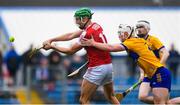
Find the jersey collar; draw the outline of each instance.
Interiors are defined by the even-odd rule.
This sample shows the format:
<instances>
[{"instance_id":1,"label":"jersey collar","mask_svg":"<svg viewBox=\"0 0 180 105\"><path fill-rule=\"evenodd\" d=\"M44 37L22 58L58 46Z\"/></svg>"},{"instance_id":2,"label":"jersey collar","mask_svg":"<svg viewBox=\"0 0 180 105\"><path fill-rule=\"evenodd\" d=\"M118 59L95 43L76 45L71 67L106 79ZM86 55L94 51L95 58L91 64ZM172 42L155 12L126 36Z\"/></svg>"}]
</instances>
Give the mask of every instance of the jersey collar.
<instances>
[{"instance_id":1,"label":"jersey collar","mask_svg":"<svg viewBox=\"0 0 180 105\"><path fill-rule=\"evenodd\" d=\"M86 29L83 30L86 30L91 27L94 23L92 21L91 24L88 25Z\"/></svg>"}]
</instances>

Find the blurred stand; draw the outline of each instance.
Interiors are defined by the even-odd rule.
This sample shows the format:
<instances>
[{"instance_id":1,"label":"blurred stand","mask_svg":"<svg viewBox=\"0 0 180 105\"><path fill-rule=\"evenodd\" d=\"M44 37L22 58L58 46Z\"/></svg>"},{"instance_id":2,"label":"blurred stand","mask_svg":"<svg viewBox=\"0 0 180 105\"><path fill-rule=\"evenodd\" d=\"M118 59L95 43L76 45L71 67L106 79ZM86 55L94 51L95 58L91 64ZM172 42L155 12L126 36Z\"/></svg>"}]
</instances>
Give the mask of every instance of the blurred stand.
<instances>
[{"instance_id":1,"label":"blurred stand","mask_svg":"<svg viewBox=\"0 0 180 105\"><path fill-rule=\"evenodd\" d=\"M62 56L60 53L53 51L46 57L40 51L31 58L30 61L23 61L20 66L19 70L16 76L17 79L18 77L19 84L15 85L17 86L13 88L14 91L18 91L19 89L23 89L25 96L23 96L24 100L26 100L25 103L29 103L30 104L34 98L33 94L32 96L32 91L35 91L38 95L42 99L44 103L55 104L79 104L80 88L81 84L84 73L87 70L84 70L74 77L68 78L67 75L77 69L83 64L87 61L85 56L74 55L68 56ZM138 75L139 75L136 67L133 61L129 61L126 56L112 56L114 72L114 75L113 80L114 78L115 91L120 92L121 92L130 86L135 82L138 80ZM3 78L4 84L1 85L6 92L12 90L8 87L10 86L4 83L10 83L11 81L9 70L7 68L6 64L3 64ZM100 87L92 99L92 103L101 104L108 103L102 93L102 88ZM135 101L140 104L140 102L136 100L138 93L137 89L135 91L124 100L123 103L134 103ZM178 90L177 92L180 78L177 75L177 82L173 84L173 97L180 95L180 93ZM177 61L175 60L176 58L179 63L179 59L175 56L175 57L170 56L168 64L174 65L172 67L173 69L175 62L170 62L173 61ZM179 71L178 73L179 68L178 67L175 69L176 73L173 73L179 75ZM24 60L30 59L25 56ZM25 84L20 84L24 82L25 80ZM172 50L172 52L177 52L173 50ZM28 55L26 54L24 53L24 55ZM9 62L10 66L11 62ZM12 94L9 95L12 96Z\"/></svg>"},{"instance_id":2,"label":"blurred stand","mask_svg":"<svg viewBox=\"0 0 180 105\"><path fill-rule=\"evenodd\" d=\"M128 56L127 55L126 64L127 65L129 66L127 66L128 70L128 77L129 75L128 79L128 83L132 84L133 83L136 81L136 75L139 73L136 62L131 58Z\"/></svg>"}]
</instances>

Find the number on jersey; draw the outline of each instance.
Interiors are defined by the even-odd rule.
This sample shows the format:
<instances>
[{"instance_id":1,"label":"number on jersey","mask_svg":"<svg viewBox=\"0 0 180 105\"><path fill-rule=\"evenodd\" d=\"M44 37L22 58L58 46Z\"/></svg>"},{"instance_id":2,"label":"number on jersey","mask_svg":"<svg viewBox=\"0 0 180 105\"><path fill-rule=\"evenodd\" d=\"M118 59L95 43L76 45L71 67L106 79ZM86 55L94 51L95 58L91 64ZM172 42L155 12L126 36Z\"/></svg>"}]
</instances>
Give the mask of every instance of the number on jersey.
<instances>
[{"instance_id":1,"label":"number on jersey","mask_svg":"<svg viewBox=\"0 0 180 105\"><path fill-rule=\"evenodd\" d=\"M99 36L102 40L104 44L105 42L106 44L106 41L104 36L101 32Z\"/></svg>"}]
</instances>

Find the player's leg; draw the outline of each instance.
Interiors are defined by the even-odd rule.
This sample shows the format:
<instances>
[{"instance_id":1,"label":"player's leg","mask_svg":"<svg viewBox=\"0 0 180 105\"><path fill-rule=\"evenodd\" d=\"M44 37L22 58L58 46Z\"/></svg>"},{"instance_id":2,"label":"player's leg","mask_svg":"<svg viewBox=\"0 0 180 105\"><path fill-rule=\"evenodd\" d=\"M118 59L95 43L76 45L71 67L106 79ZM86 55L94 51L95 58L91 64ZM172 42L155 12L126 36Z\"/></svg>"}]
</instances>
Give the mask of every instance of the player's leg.
<instances>
[{"instance_id":1,"label":"player's leg","mask_svg":"<svg viewBox=\"0 0 180 105\"><path fill-rule=\"evenodd\" d=\"M89 104L90 102L90 100L93 94L94 94L98 87L98 85L92 83L85 79L84 78L81 86L81 90L80 103L83 104Z\"/></svg>"},{"instance_id":2,"label":"player's leg","mask_svg":"<svg viewBox=\"0 0 180 105\"><path fill-rule=\"evenodd\" d=\"M103 66L102 65L103 71L102 73L105 74L105 75L102 82L100 83L103 85L104 91L105 96L110 103L115 104L119 104L119 102L115 96L114 93L115 95L113 87L113 82L112 77L113 73L112 72L113 68L112 64L108 64Z\"/></svg>"},{"instance_id":3,"label":"player's leg","mask_svg":"<svg viewBox=\"0 0 180 105\"><path fill-rule=\"evenodd\" d=\"M149 81L148 77L144 77L143 81L140 86L139 89L139 95L138 96L139 100L145 103L151 104L155 103L153 101L153 96L149 96L149 94L151 90L150 83L150 79Z\"/></svg>"},{"instance_id":4,"label":"player's leg","mask_svg":"<svg viewBox=\"0 0 180 105\"><path fill-rule=\"evenodd\" d=\"M102 65L100 66L89 68L88 69L83 77L84 79L82 84L81 91L80 102L83 104L88 104L92 96L96 90L103 80L105 76L103 72L103 70Z\"/></svg>"},{"instance_id":5,"label":"player's leg","mask_svg":"<svg viewBox=\"0 0 180 105\"><path fill-rule=\"evenodd\" d=\"M173 98L168 101L168 104L180 104L180 97L175 97L177 98Z\"/></svg>"},{"instance_id":6,"label":"player's leg","mask_svg":"<svg viewBox=\"0 0 180 105\"><path fill-rule=\"evenodd\" d=\"M107 84L106 84L103 86L104 90L105 97L109 100L107 101L110 101L110 103L115 104L119 104L119 102L115 96L114 93L115 95L113 87L113 83L111 82Z\"/></svg>"},{"instance_id":7,"label":"player's leg","mask_svg":"<svg viewBox=\"0 0 180 105\"><path fill-rule=\"evenodd\" d=\"M169 97L169 92L171 88L171 74L169 70L163 67L159 68L153 76L151 80L151 84L150 84L152 87L152 91L154 99L154 104L164 104L168 103Z\"/></svg>"}]
</instances>

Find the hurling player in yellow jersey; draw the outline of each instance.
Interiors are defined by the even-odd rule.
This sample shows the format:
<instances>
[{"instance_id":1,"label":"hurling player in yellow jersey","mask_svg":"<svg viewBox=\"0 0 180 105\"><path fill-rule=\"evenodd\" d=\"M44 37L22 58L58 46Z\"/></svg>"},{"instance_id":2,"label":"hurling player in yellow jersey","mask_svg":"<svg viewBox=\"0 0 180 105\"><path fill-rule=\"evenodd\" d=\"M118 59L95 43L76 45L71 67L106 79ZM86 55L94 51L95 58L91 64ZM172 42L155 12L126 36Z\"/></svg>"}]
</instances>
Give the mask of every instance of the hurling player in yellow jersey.
<instances>
[{"instance_id":1,"label":"hurling player in yellow jersey","mask_svg":"<svg viewBox=\"0 0 180 105\"><path fill-rule=\"evenodd\" d=\"M141 20L136 23L136 30L137 36L146 40L148 44L149 49L150 49L154 52L155 56L159 59L161 64L165 65L167 59L169 55L168 49L167 51L166 49L160 40L154 36L150 35L149 34L150 28L150 24L149 22L144 20ZM140 80L144 80L143 81L140 86L139 91L139 96L138 98L142 101L146 103L153 104L153 96L149 96L149 92L151 91L150 80L146 75L140 67L141 74L140 75Z\"/></svg>"},{"instance_id":2,"label":"hurling player in yellow jersey","mask_svg":"<svg viewBox=\"0 0 180 105\"><path fill-rule=\"evenodd\" d=\"M136 32L138 37L145 39L148 43L149 48L153 51L155 55L160 61L164 66L169 55L169 53L164 46L160 40L156 37L148 34L150 30L150 24L149 22L144 20L141 20L136 23ZM143 81L140 86L139 91L139 99L144 102L146 103L153 104L153 96L149 96L149 92L152 90L150 84L150 80L146 75L146 73L145 75L143 71L140 67L141 74L140 75L140 79L143 80ZM176 98L171 99L167 102L170 104L180 104L180 97L176 97Z\"/></svg>"},{"instance_id":3,"label":"hurling player in yellow jersey","mask_svg":"<svg viewBox=\"0 0 180 105\"><path fill-rule=\"evenodd\" d=\"M119 32L119 39L123 42L120 44L121 43L110 45L112 44L100 43L96 42L93 38L88 40L89 39L85 39L81 40L82 45L87 46L92 46L102 50L113 52L123 51L126 50L129 55L129 56L133 58L136 63L137 61L138 67L139 65L150 80L150 85L152 89L153 99L154 103L157 104L165 104L168 102L169 96L169 92L171 88L171 75L169 70L163 66L154 54L152 50L150 49L149 49L147 41L142 38L135 38L133 34L133 29L131 26L125 25L121 25L120 24L118 34Z\"/></svg>"}]
</instances>

